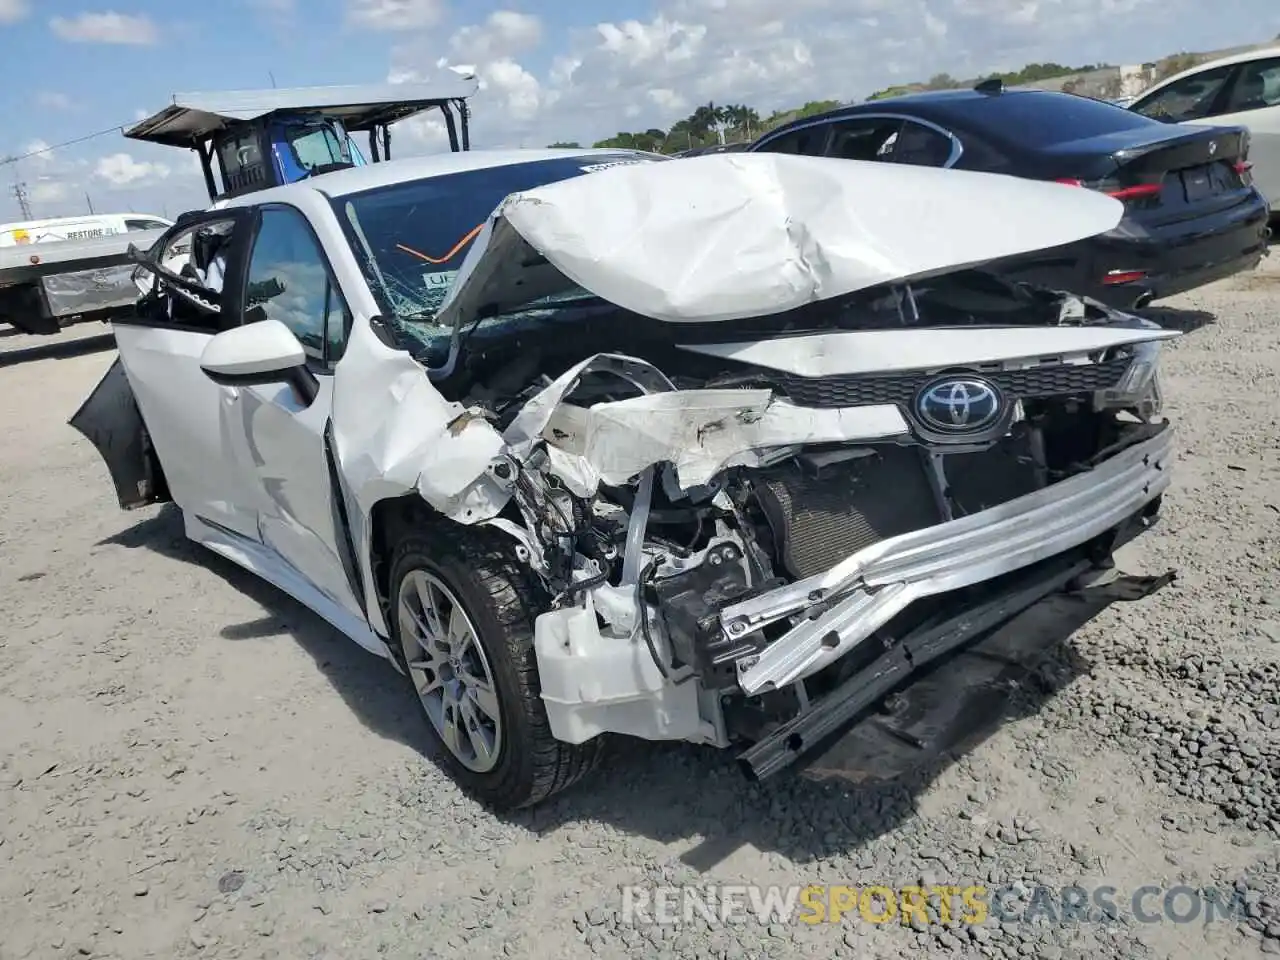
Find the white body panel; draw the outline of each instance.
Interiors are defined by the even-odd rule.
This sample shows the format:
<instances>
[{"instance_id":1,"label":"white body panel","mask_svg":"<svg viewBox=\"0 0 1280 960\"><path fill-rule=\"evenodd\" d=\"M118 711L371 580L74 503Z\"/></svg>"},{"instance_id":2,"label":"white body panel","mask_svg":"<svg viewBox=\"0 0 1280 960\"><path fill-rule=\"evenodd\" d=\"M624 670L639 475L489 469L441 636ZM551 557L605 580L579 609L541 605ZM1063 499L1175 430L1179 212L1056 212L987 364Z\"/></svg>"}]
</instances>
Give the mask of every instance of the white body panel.
<instances>
[{"instance_id":1,"label":"white body panel","mask_svg":"<svg viewBox=\"0 0 1280 960\"><path fill-rule=\"evenodd\" d=\"M173 500L183 511L188 535L286 591L373 652L386 656L385 646L371 632L362 611L362 600L353 595L340 558L323 437L332 401L332 377L320 377L318 397L304 408L288 384L236 387L217 385L202 372L199 361L212 335L121 324L114 327L121 359L161 461Z\"/></svg>"},{"instance_id":2,"label":"white body panel","mask_svg":"<svg viewBox=\"0 0 1280 960\"><path fill-rule=\"evenodd\" d=\"M333 377L320 376L318 394L312 403L303 407L291 387L283 384L239 388L223 405L223 426L228 435L235 438L243 488L253 493L258 532L262 544L298 571L313 587L351 615L363 619L360 602L351 593L338 551L338 533L330 497L330 477L324 449L323 431L331 409Z\"/></svg>"},{"instance_id":3,"label":"white body panel","mask_svg":"<svg viewBox=\"0 0 1280 960\"><path fill-rule=\"evenodd\" d=\"M257 538L257 518L251 506L257 499L237 461L233 444L235 437L225 434L223 407L233 403L232 389L216 385L202 371L198 361L213 335L183 330L121 324L113 327L120 357L159 456L174 502L186 511L247 538Z\"/></svg>"}]
</instances>

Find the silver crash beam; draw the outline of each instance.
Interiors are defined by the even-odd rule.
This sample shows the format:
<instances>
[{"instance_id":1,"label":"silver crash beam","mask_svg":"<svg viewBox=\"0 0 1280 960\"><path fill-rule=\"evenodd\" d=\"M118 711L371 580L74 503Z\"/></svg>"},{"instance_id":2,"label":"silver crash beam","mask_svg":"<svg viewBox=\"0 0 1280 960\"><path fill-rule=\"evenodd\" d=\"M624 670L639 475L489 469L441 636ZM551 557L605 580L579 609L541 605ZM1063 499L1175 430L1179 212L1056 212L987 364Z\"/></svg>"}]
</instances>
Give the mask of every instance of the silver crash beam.
<instances>
[{"instance_id":1,"label":"silver crash beam","mask_svg":"<svg viewBox=\"0 0 1280 960\"><path fill-rule=\"evenodd\" d=\"M828 571L722 609L721 624L726 637L735 640L775 622L806 613L819 605L829 605L823 613L802 621L759 654L738 662L738 681L748 696L785 686L813 674L842 657L917 600L993 579L1084 544L1127 519L1161 494L1169 484L1173 430L1167 426L1159 434L1127 448L1088 471L985 511L879 542L852 555Z\"/></svg>"}]
</instances>

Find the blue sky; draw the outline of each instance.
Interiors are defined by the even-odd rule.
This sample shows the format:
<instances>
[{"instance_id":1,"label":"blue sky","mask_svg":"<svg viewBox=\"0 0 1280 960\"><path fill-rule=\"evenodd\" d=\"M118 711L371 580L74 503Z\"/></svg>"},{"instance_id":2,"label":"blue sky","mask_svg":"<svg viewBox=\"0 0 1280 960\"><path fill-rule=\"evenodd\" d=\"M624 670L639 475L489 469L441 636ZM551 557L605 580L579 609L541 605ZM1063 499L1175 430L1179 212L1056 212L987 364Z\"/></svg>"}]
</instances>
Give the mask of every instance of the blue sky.
<instances>
[{"instance_id":1,"label":"blue sky","mask_svg":"<svg viewBox=\"0 0 1280 960\"><path fill-rule=\"evenodd\" d=\"M944 71L960 76L1037 61L1141 63L1181 49L1211 49L1270 40L1280 32L1279 0L930 0L595 0L591 4L544 0L226 0L203 5L130 0L0 0L0 119L0 156L24 153L33 145L55 144L154 112L173 92L282 86L383 82L389 79L428 79L450 63L476 66L484 88L475 101L474 146L539 146L557 139L590 141L623 129L669 124L699 102L747 102L763 110L829 96L854 100L879 87ZM18 216L10 191L16 173L27 185L37 216L81 212L86 191L97 207L176 213L203 200L193 159L179 151L144 147L113 134L0 168L0 220ZM441 149L443 135L437 124L418 122L396 138L398 153Z\"/></svg>"}]
</instances>

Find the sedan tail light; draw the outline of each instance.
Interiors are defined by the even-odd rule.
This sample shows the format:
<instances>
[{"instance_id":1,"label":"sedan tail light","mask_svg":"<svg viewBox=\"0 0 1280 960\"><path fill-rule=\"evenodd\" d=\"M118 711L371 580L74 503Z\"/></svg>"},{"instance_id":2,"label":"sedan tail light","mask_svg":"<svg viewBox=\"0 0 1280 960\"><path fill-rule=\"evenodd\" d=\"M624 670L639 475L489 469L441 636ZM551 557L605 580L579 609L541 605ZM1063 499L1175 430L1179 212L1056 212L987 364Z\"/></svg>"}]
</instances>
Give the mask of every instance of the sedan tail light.
<instances>
[{"instance_id":1,"label":"sedan tail light","mask_svg":"<svg viewBox=\"0 0 1280 960\"><path fill-rule=\"evenodd\" d=\"M1124 202L1157 198L1163 189L1163 183L1141 184L1123 187L1094 187L1081 180L1074 178L1059 178L1055 182L1068 185L1097 190Z\"/></svg>"}]
</instances>

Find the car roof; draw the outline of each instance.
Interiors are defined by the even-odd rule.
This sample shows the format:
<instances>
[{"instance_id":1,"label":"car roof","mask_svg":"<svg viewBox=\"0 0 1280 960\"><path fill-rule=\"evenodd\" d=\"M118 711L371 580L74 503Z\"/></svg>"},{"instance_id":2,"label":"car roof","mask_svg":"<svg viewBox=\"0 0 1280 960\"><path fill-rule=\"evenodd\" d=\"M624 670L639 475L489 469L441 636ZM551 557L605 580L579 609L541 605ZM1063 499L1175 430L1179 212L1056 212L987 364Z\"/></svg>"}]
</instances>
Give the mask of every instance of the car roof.
<instances>
[{"instance_id":1,"label":"car roof","mask_svg":"<svg viewBox=\"0 0 1280 960\"><path fill-rule=\"evenodd\" d=\"M472 150L385 161L323 174L293 183L245 194L228 201L226 207L249 206L261 203L287 201L301 191L313 190L334 198L347 196L376 188L478 170L525 163L579 156L583 158L629 156L653 158L658 155L635 150L594 148Z\"/></svg>"},{"instance_id":2,"label":"car roof","mask_svg":"<svg viewBox=\"0 0 1280 960\"><path fill-rule=\"evenodd\" d=\"M938 90L907 94L843 106L824 113L794 120L766 134L771 139L784 132L813 124L880 112L893 113L906 110L926 120L943 120L953 116L947 108L964 107L979 102L1011 97L1035 97L1048 100L1057 100L1065 98L1079 99L1076 95L1033 88L1014 87L991 93L970 89Z\"/></svg>"},{"instance_id":3,"label":"car roof","mask_svg":"<svg viewBox=\"0 0 1280 960\"><path fill-rule=\"evenodd\" d=\"M1173 75L1149 87L1140 94L1141 97L1187 77L1200 73L1206 70L1228 66L1233 66L1261 59L1280 58L1280 47L1269 47L1244 52L1204 62L1193 67Z\"/></svg>"}]
</instances>

